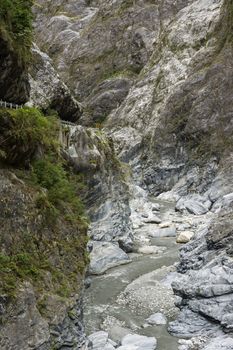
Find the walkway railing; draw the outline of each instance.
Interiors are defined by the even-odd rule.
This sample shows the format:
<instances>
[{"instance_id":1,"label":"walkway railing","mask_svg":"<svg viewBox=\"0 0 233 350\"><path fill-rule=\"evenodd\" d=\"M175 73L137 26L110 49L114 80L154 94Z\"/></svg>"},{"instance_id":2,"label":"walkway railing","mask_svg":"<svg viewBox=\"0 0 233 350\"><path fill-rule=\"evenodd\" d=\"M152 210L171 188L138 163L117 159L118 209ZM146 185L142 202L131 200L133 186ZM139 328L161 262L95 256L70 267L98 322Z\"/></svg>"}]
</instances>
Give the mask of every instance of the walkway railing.
<instances>
[{"instance_id":1,"label":"walkway railing","mask_svg":"<svg viewBox=\"0 0 233 350\"><path fill-rule=\"evenodd\" d=\"M60 121L62 125L75 126L77 126L77 124L67 121L62 120Z\"/></svg>"},{"instance_id":2,"label":"walkway railing","mask_svg":"<svg viewBox=\"0 0 233 350\"><path fill-rule=\"evenodd\" d=\"M23 108L23 105L19 105L17 104L11 103L4 101L0 100L0 107L14 109L19 109Z\"/></svg>"},{"instance_id":3,"label":"walkway railing","mask_svg":"<svg viewBox=\"0 0 233 350\"><path fill-rule=\"evenodd\" d=\"M4 101L0 100L0 109L2 106L2 108L19 109L23 108L25 106L21 105L20 105ZM71 126L75 126L78 125L72 122L61 120L60 119L60 123L63 125Z\"/></svg>"}]
</instances>

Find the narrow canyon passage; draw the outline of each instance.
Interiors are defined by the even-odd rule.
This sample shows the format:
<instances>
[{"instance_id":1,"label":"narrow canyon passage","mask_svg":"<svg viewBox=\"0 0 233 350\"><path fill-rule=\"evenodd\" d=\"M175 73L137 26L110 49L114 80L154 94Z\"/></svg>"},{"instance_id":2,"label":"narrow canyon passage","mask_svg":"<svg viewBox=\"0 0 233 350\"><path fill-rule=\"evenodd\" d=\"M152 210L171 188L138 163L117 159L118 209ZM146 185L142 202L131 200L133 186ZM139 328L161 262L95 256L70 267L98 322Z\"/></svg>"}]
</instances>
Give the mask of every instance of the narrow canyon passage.
<instances>
[{"instance_id":1,"label":"narrow canyon passage","mask_svg":"<svg viewBox=\"0 0 233 350\"><path fill-rule=\"evenodd\" d=\"M177 313L177 309L174 304L176 298L173 294L171 287L171 280L176 273L174 264L178 261L178 250L179 246L176 242L174 237L150 237L158 226L157 224L146 223L140 228L134 231L134 235L136 240L135 253L129 254L132 262L108 270L104 275L91 277L91 286L85 291L84 306L84 322L86 329L88 335L101 330L108 332L109 338L118 344L124 336L130 333L143 335L156 338L158 342L157 350L174 350L178 349L178 339L170 335L167 331L167 325L152 325L147 323L146 319L153 314L157 313L161 313L166 316L168 321L173 320ZM186 219L174 211L174 203L160 202L160 215L165 226L173 225L172 221L184 222ZM148 248L148 244L151 244L151 251L143 248L144 244ZM99 335L94 336L94 345ZM145 254L151 252L155 248L155 254ZM142 250L144 254L140 253Z\"/></svg>"},{"instance_id":2,"label":"narrow canyon passage","mask_svg":"<svg viewBox=\"0 0 233 350\"><path fill-rule=\"evenodd\" d=\"M233 350L233 88L233 0L0 0L0 278L0 350Z\"/></svg>"}]
</instances>

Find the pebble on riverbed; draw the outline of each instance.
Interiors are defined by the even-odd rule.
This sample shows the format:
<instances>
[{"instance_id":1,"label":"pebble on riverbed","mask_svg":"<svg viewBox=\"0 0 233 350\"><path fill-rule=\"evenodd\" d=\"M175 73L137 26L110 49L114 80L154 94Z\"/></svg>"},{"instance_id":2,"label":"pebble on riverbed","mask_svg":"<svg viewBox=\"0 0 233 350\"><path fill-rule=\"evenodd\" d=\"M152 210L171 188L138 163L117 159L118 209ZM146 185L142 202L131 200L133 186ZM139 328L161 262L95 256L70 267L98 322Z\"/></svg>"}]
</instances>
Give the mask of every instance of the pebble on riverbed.
<instances>
[{"instance_id":1,"label":"pebble on riverbed","mask_svg":"<svg viewBox=\"0 0 233 350\"><path fill-rule=\"evenodd\" d=\"M174 317L177 313L177 309L174 304L175 302L175 297L171 288L164 286L161 282L156 280L158 270L141 276L128 285L123 292L121 292L117 299L117 303L121 305L126 305L135 313L139 315L149 314L152 312L156 313L161 311L168 317ZM167 267L165 267L160 269L163 271L167 271Z\"/></svg>"},{"instance_id":2,"label":"pebble on riverbed","mask_svg":"<svg viewBox=\"0 0 233 350\"><path fill-rule=\"evenodd\" d=\"M166 325L167 323L167 318L161 313L156 313L150 316L150 317L146 319L147 324L152 325Z\"/></svg>"},{"instance_id":3,"label":"pebble on riverbed","mask_svg":"<svg viewBox=\"0 0 233 350\"><path fill-rule=\"evenodd\" d=\"M177 235L176 242L179 243L188 243L194 235L194 232L190 231L184 231L182 232L181 232Z\"/></svg>"},{"instance_id":4,"label":"pebble on riverbed","mask_svg":"<svg viewBox=\"0 0 233 350\"><path fill-rule=\"evenodd\" d=\"M132 347L135 347L135 350L155 350L157 346L157 340L153 337L148 337L135 334L127 334L122 340L122 345L124 346L123 350L132 350ZM122 347L118 348L122 350Z\"/></svg>"}]
</instances>

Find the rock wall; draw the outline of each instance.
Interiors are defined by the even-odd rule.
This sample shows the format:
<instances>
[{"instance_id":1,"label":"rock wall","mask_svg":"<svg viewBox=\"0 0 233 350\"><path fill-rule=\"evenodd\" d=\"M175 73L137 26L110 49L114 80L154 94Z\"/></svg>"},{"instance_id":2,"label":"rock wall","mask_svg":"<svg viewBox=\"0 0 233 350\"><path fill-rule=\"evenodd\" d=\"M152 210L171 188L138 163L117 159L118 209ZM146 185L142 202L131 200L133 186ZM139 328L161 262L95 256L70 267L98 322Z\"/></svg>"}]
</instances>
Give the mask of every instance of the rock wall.
<instances>
[{"instance_id":1,"label":"rock wall","mask_svg":"<svg viewBox=\"0 0 233 350\"><path fill-rule=\"evenodd\" d=\"M232 302L233 298L232 291L232 227L233 211L232 200L227 209L222 210L218 215L213 217L207 225L207 220L199 229L191 242L183 247L180 254L181 259L178 269L179 273L173 284L173 288L175 292L180 298L178 305L181 311L176 321L170 323L169 330L172 334L182 338L191 338L191 340L183 343L180 349L184 350L195 349L218 349L220 343L223 349L230 349L232 346L232 327L233 313Z\"/></svg>"},{"instance_id":2,"label":"rock wall","mask_svg":"<svg viewBox=\"0 0 233 350\"><path fill-rule=\"evenodd\" d=\"M118 146L119 157L130 162L135 170L135 177L140 179L150 192L156 195L162 192L170 190L186 173L190 179L190 190L201 191L209 185L216 174L216 170L220 162L232 149L231 137L232 133L232 98L230 94L232 78L232 69L231 65L232 45L230 30L231 26L231 13L228 2L218 1L192 1L176 14L173 18L168 20L161 31L158 43L148 64L141 73L137 83L131 90L123 104L111 115L107 125ZM198 174L195 179L193 172Z\"/></svg>"},{"instance_id":3,"label":"rock wall","mask_svg":"<svg viewBox=\"0 0 233 350\"><path fill-rule=\"evenodd\" d=\"M181 315L171 326L170 330L177 335L187 336L200 334L200 329L205 329L207 337L214 334L224 338L224 332L232 331L232 276L231 251L232 195L233 191L232 176L233 131L232 62L232 0L160 0L155 3L145 0L124 1L40 0L34 5L35 23L35 40L38 47L33 47L33 64L30 70L31 95L30 102L46 110L52 108L57 110L62 119L78 122L84 126L67 127L68 143L64 155L76 171L82 173L86 183L85 199L91 221L89 249L91 253L90 273L103 273L107 268L129 261L125 252L131 251L132 243L130 200L133 196L128 182L142 186L148 193L165 199L177 201L176 210L203 217L204 226L197 225L199 229L191 242L181 250L181 257L179 282L173 284L175 291L182 298L180 303ZM55 327L51 332L51 323L39 312L35 302L34 289L28 284L22 286L22 296L19 301L19 308L27 303L38 317L36 321L41 333L26 345L39 350L47 350L54 340L64 347L77 348L82 331L76 316L76 301L72 303L71 313L61 316L59 311L55 316ZM28 97L28 84L25 71L19 68L13 53L9 51L3 37L0 43L5 68L0 70L1 77L11 77L18 84L9 85L7 94L0 84L1 98L23 103ZM7 338L1 347L18 346L10 334L11 328L2 328ZM204 339L206 349L218 348L219 340L213 345ZM184 344L183 349L202 348L194 343ZM59 306L52 296L51 309ZM105 129L86 128L87 124ZM69 343L70 335L77 331L77 335L71 336L73 344ZM135 211L138 204L137 199L133 204ZM26 313L27 324L32 321ZM144 196L139 205L144 206ZM13 319L9 324L15 327Z\"/></svg>"},{"instance_id":4,"label":"rock wall","mask_svg":"<svg viewBox=\"0 0 233 350\"><path fill-rule=\"evenodd\" d=\"M168 191L184 176L188 176L190 190L200 192L206 189L217 174L217 169L222 166L222 161L232 147L232 122L232 97L230 92L232 87L232 69L231 65L232 45L231 33L232 23L231 3L223 0L158 1L155 5L148 1L103 1L57 1L52 4L42 0L34 7L36 40L39 46L52 58L55 68L74 95L83 105L83 115L78 121L83 124L104 124L106 131L112 136L119 158L132 166L136 182L148 189L150 193L157 195L162 192Z\"/></svg>"},{"instance_id":5,"label":"rock wall","mask_svg":"<svg viewBox=\"0 0 233 350\"><path fill-rule=\"evenodd\" d=\"M85 262L85 232L77 232L77 227L73 227L61 217L57 222L49 223L45 212L41 212L38 206L38 197L40 190L33 187L21 179L12 171L0 169L0 183L1 201L0 205L1 243L0 265L1 263L0 304L1 323L0 330L0 347L4 350L14 349L19 350L25 349L48 350L52 348L67 349L67 345L73 349L87 349L87 343L82 324L82 311L81 300ZM70 277L69 283L64 283L63 274ZM74 272L76 279L72 288L71 276ZM73 249L78 234L79 248Z\"/></svg>"},{"instance_id":6,"label":"rock wall","mask_svg":"<svg viewBox=\"0 0 233 350\"><path fill-rule=\"evenodd\" d=\"M131 226L129 200L131 195L127 179L129 175L127 167L123 166L116 157L114 148L111 140L99 129L85 128L81 126L71 126L69 129L69 144L65 151L65 155L72 165L74 169L84 176L86 187L85 201L91 223L89 232L89 236L91 240L88 244L91 254L90 272L98 274L113 266L129 261L128 257L121 249L127 252L131 251L133 238Z\"/></svg>"},{"instance_id":7,"label":"rock wall","mask_svg":"<svg viewBox=\"0 0 233 350\"><path fill-rule=\"evenodd\" d=\"M113 109L119 106L127 94L134 79L145 65L153 51L153 45L159 36L159 6L147 1L116 1L63 1L57 1L53 3L44 0L40 0L34 8L36 19L35 24L36 40L41 49L47 52L52 59L59 73L64 81L71 89L77 99L85 104L85 117L81 120L85 124L102 122Z\"/></svg>"},{"instance_id":8,"label":"rock wall","mask_svg":"<svg viewBox=\"0 0 233 350\"><path fill-rule=\"evenodd\" d=\"M73 96L68 88L61 79L59 75L54 68L51 60L48 55L43 52L34 44L32 51L32 63L29 70L30 98L26 105L40 108L45 111L54 110L57 112L61 119L76 123L82 115L82 106Z\"/></svg>"}]
</instances>

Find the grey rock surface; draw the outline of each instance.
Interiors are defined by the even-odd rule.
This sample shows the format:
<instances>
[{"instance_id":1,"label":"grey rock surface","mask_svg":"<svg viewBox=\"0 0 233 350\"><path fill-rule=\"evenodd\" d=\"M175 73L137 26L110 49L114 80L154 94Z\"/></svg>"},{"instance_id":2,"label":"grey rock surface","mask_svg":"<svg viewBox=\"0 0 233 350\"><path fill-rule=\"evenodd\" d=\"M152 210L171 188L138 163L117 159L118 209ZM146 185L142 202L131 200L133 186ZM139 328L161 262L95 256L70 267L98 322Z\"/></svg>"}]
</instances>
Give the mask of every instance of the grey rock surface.
<instances>
[{"instance_id":1,"label":"grey rock surface","mask_svg":"<svg viewBox=\"0 0 233 350\"><path fill-rule=\"evenodd\" d=\"M113 345L109 342L108 335L108 333L103 331L99 331L89 335L88 339L91 341L93 350L113 350L115 349Z\"/></svg>"},{"instance_id":2,"label":"grey rock surface","mask_svg":"<svg viewBox=\"0 0 233 350\"><path fill-rule=\"evenodd\" d=\"M128 93L129 86L148 60L153 50L153 45L159 35L159 19L157 6L150 3L134 4L129 3L125 5L123 1L107 1L101 2L97 1L89 3L82 0L76 1L72 0L49 3L45 0L40 0L34 8L35 18L36 41L40 48L49 54L63 80L71 89L75 96L87 106L86 113L92 121L100 120L120 103ZM109 86L109 78L118 77L118 81L113 79L111 84L115 86L112 90ZM94 110L94 116L89 112ZM119 88L119 84L125 86Z\"/></svg>"},{"instance_id":3,"label":"grey rock surface","mask_svg":"<svg viewBox=\"0 0 233 350\"><path fill-rule=\"evenodd\" d=\"M179 200L177 202L176 206L176 210L181 211L182 211L186 210L192 214L197 215L202 215L207 213L211 206L211 201L205 198L195 195L197 196L191 196L183 197Z\"/></svg>"},{"instance_id":4,"label":"grey rock surface","mask_svg":"<svg viewBox=\"0 0 233 350\"><path fill-rule=\"evenodd\" d=\"M132 250L132 233L130 215L129 201L130 195L124 167L116 157L114 147L111 140L104 133L97 129L87 128L80 126L74 126L69 129L67 138L68 144L65 152L67 158L74 168L74 170L83 174L87 188L85 200L91 222L89 235L92 240L110 242L112 241L118 243L122 249L128 252Z\"/></svg>"},{"instance_id":5,"label":"grey rock surface","mask_svg":"<svg viewBox=\"0 0 233 350\"><path fill-rule=\"evenodd\" d=\"M60 117L64 120L72 121L73 122L78 120L82 114L82 110L81 106L75 99L72 95L68 87L63 82L54 68L51 60L48 55L43 52L34 44L32 51L32 59L33 63L30 68L29 74L30 92L30 97L29 102L26 103L30 106L32 105L45 110L53 109L57 111Z\"/></svg>"},{"instance_id":6,"label":"grey rock surface","mask_svg":"<svg viewBox=\"0 0 233 350\"><path fill-rule=\"evenodd\" d=\"M226 337L220 337L209 342L204 348L204 350L231 350L233 347L233 338L225 336Z\"/></svg>"},{"instance_id":7,"label":"grey rock surface","mask_svg":"<svg viewBox=\"0 0 233 350\"><path fill-rule=\"evenodd\" d=\"M146 322L151 325L165 325L167 322L167 318L161 313L157 313L150 316L150 317L146 319Z\"/></svg>"},{"instance_id":8,"label":"grey rock surface","mask_svg":"<svg viewBox=\"0 0 233 350\"><path fill-rule=\"evenodd\" d=\"M92 244L92 250L90 256L91 262L90 260L89 273L92 274L101 274L103 273L110 268L123 264L131 262L127 254L121 249L117 246L119 245L108 242L95 242L89 243Z\"/></svg>"},{"instance_id":9,"label":"grey rock surface","mask_svg":"<svg viewBox=\"0 0 233 350\"><path fill-rule=\"evenodd\" d=\"M233 323L233 304L232 251L231 247L232 225L232 208L228 208L227 212L223 212L213 218L209 227L194 237L193 241L184 246L181 250L181 262L178 268L182 273L175 280L172 285L176 294L183 298L180 305L181 313L177 321L170 323L170 329L173 333L186 335L189 334L201 334L206 329L211 332L212 326L221 328L227 332L231 332Z\"/></svg>"},{"instance_id":10,"label":"grey rock surface","mask_svg":"<svg viewBox=\"0 0 233 350\"><path fill-rule=\"evenodd\" d=\"M221 335L223 336L219 336L214 339L210 340L207 338L203 336L192 338L188 340L183 339L179 341L180 347L179 345L179 350L215 350L219 349L224 350L228 350L232 349L233 343L233 338L232 338L228 336Z\"/></svg>"},{"instance_id":11,"label":"grey rock surface","mask_svg":"<svg viewBox=\"0 0 233 350\"><path fill-rule=\"evenodd\" d=\"M132 165L134 177L149 189L151 193L156 195L162 192L171 190L175 185L175 195L179 198L193 192L205 193L216 176L227 171L220 157L228 157L232 148L231 137L232 132L230 120L232 115L232 97L225 93L231 83L232 68L228 64L232 49L231 45L221 46L221 40L222 34L226 39L229 35L227 24L228 19L227 3L223 1L197 1L176 3L174 7L177 12L172 22L163 18L166 24L162 27L160 36L148 64L141 73L140 78L132 88L125 100L118 109L111 114L106 126L118 146L118 155ZM205 208L196 204L195 213L206 212L209 207L211 203ZM130 141L133 137L138 140L137 145L137 156L135 153L134 144ZM160 7L168 16L170 2L166 2L167 8ZM225 125L223 133L223 140L219 135L219 130ZM221 115L225 115L223 125ZM213 113L213 105L217 107ZM215 35L217 30L220 37ZM216 64L216 56L219 59Z\"/></svg>"}]
</instances>

